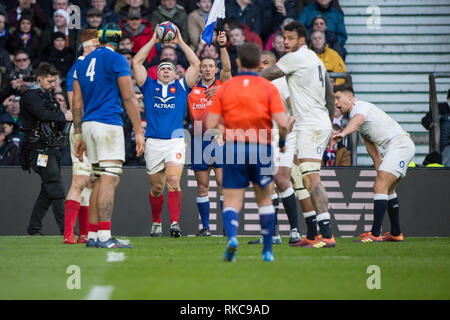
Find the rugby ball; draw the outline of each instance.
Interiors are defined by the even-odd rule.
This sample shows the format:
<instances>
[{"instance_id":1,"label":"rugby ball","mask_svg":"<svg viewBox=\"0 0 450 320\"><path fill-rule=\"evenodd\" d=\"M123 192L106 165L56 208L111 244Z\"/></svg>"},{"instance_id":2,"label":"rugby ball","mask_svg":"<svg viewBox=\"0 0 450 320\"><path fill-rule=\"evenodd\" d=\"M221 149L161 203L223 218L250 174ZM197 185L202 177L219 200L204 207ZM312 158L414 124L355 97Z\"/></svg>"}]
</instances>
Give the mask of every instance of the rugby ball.
<instances>
[{"instance_id":1,"label":"rugby ball","mask_svg":"<svg viewBox=\"0 0 450 320\"><path fill-rule=\"evenodd\" d=\"M175 39L176 34L176 30L175 26L172 22L168 21L164 22L163 22L158 26L157 31L157 36L160 41L165 42Z\"/></svg>"}]
</instances>

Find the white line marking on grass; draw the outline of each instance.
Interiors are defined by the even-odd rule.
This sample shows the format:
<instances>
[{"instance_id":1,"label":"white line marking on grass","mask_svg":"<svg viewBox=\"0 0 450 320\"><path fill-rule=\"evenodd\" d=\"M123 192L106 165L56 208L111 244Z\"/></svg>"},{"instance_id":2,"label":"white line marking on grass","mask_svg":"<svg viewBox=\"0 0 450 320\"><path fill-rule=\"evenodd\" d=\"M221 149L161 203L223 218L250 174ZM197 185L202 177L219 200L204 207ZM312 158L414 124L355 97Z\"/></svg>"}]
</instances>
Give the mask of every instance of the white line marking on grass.
<instances>
[{"instance_id":1,"label":"white line marking on grass","mask_svg":"<svg viewBox=\"0 0 450 320\"><path fill-rule=\"evenodd\" d=\"M85 300L109 300L111 295L114 288L114 287L110 285L111 286L94 286L89 293Z\"/></svg>"},{"instance_id":2,"label":"white line marking on grass","mask_svg":"<svg viewBox=\"0 0 450 320\"><path fill-rule=\"evenodd\" d=\"M107 253L107 258L106 262L120 262L124 260L125 260L125 254L122 252L113 252L111 251Z\"/></svg>"}]
</instances>

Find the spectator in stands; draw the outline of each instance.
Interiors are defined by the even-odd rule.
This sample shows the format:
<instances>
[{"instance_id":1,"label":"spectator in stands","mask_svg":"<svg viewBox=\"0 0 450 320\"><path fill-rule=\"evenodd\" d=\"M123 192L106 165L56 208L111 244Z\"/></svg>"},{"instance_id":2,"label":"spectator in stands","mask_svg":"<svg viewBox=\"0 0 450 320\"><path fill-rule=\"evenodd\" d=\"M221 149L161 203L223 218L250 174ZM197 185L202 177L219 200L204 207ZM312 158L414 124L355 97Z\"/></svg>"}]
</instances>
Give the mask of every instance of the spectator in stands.
<instances>
[{"instance_id":1,"label":"spectator in stands","mask_svg":"<svg viewBox=\"0 0 450 320\"><path fill-rule=\"evenodd\" d=\"M319 31L324 32L325 36L326 43L328 47L336 51L341 57L345 62L346 51L345 48L341 46L337 38L334 33L328 30L327 31L327 27L326 18L320 15L315 17L314 18L312 22L312 31ZM310 38L309 36L308 42L310 43Z\"/></svg>"},{"instance_id":2,"label":"spectator in stands","mask_svg":"<svg viewBox=\"0 0 450 320\"><path fill-rule=\"evenodd\" d=\"M189 32L190 44L191 48L196 52L200 44L201 38L202 33L205 27L206 20L212 6L212 0L198 0L197 4L198 8L190 13L188 16L188 28Z\"/></svg>"},{"instance_id":3,"label":"spectator in stands","mask_svg":"<svg viewBox=\"0 0 450 320\"><path fill-rule=\"evenodd\" d=\"M60 72L62 76L62 80L64 80L68 72L72 66L74 62L74 57L73 53L71 49L66 47L65 43L66 41L66 37L63 33L59 32L53 32L52 35L52 45L43 59L51 64Z\"/></svg>"},{"instance_id":4,"label":"spectator in stands","mask_svg":"<svg viewBox=\"0 0 450 320\"><path fill-rule=\"evenodd\" d=\"M40 47L41 51L41 58L43 53L49 50L52 46L52 34L56 32L64 33L65 37L65 46L70 48L71 52L75 55L77 48L77 44L78 30L73 28L71 29L68 28L68 24L70 20L70 17L66 10L62 9L59 9L54 12L52 21L50 23L49 27L44 30L41 36L41 43Z\"/></svg>"},{"instance_id":5,"label":"spectator in stands","mask_svg":"<svg viewBox=\"0 0 450 320\"><path fill-rule=\"evenodd\" d=\"M10 137L15 137L18 138L14 141L18 143L19 147L20 146L23 139L23 133L21 128L23 127L22 123L23 123L22 117L20 114L20 106L19 102L20 100L20 96L15 96L12 102L6 109L6 112L2 115L5 117L9 117L12 121L11 131L6 132L9 133L6 135L11 135L11 134L15 135Z\"/></svg>"},{"instance_id":6,"label":"spectator in stands","mask_svg":"<svg viewBox=\"0 0 450 320\"><path fill-rule=\"evenodd\" d=\"M83 31L90 28L99 29L103 24L103 18L101 13L97 8L92 8L87 11L86 18L87 25L83 26L82 31Z\"/></svg>"},{"instance_id":7,"label":"spectator in stands","mask_svg":"<svg viewBox=\"0 0 450 320\"><path fill-rule=\"evenodd\" d=\"M137 52L152 38L153 34L152 26L148 20L142 19L140 12L131 10L128 15L125 23L121 25L121 29L127 34L131 35L133 46L132 50L135 54ZM156 48L152 48L147 58L147 62L151 62L152 58L156 56Z\"/></svg>"},{"instance_id":8,"label":"spectator in stands","mask_svg":"<svg viewBox=\"0 0 450 320\"><path fill-rule=\"evenodd\" d=\"M261 12L262 29L260 35L265 41L274 31L278 30L280 26L286 18L294 19L299 15L295 13L294 5L291 0L253 0L253 2L256 6L260 8Z\"/></svg>"},{"instance_id":9,"label":"spectator in stands","mask_svg":"<svg viewBox=\"0 0 450 320\"><path fill-rule=\"evenodd\" d=\"M250 0L230 0L225 3L226 13L226 18L232 17L236 19L240 23L244 24L250 28L254 32L260 35L262 30L261 8L259 7Z\"/></svg>"},{"instance_id":10,"label":"spectator in stands","mask_svg":"<svg viewBox=\"0 0 450 320\"><path fill-rule=\"evenodd\" d=\"M10 58L10 54L4 49L0 47L0 88L2 88L7 85L7 82L8 76L11 72L13 68L13 66Z\"/></svg>"},{"instance_id":11,"label":"spectator in stands","mask_svg":"<svg viewBox=\"0 0 450 320\"><path fill-rule=\"evenodd\" d=\"M155 26L160 23L166 21L171 21L177 26L181 33L182 38L185 43L189 44L189 35L187 18L187 14L184 8L177 4L177 0L161 0L161 5L156 8L152 13L151 24Z\"/></svg>"},{"instance_id":12,"label":"spectator in stands","mask_svg":"<svg viewBox=\"0 0 450 320\"><path fill-rule=\"evenodd\" d=\"M108 23L117 23L117 18L114 11L109 7L107 5L107 1L105 0L92 0L91 3L91 7L96 9L99 10L102 15L102 19L105 24ZM86 24L86 19L83 19L82 24Z\"/></svg>"},{"instance_id":13,"label":"spectator in stands","mask_svg":"<svg viewBox=\"0 0 450 320\"><path fill-rule=\"evenodd\" d=\"M339 42L342 47L344 46L347 39L347 34L344 22L344 17L342 12L338 10L335 6L331 4L332 0L315 0L315 2L303 8L297 20L303 24L310 32L312 29L312 21L316 16L321 15L326 18L327 26L327 30L333 32L337 37Z\"/></svg>"},{"instance_id":14,"label":"spectator in stands","mask_svg":"<svg viewBox=\"0 0 450 320\"><path fill-rule=\"evenodd\" d=\"M32 70L29 57L27 53L21 49L16 52L13 60L14 68L10 74L7 80L6 87L1 91L0 96L0 101L11 95L22 95L25 90L26 84L31 83L34 79L31 74Z\"/></svg>"},{"instance_id":15,"label":"spectator in stands","mask_svg":"<svg viewBox=\"0 0 450 320\"><path fill-rule=\"evenodd\" d=\"M163 59L170 59L170 60L178 63L178 56L175 48L169 45L165 45L167 46L162 47L160 52L159 59L154 58L151 64L152 66L147 70L148 74L149 77L156 80L158 79L157 74L157 66L159 62Z\"/></svg>"},{"instance_id":16,"label":"spectator in stands","mask_svg":"<svg viewBox=\"0 0 450 320\"><path fill-rule=\"evenodd\" d=\"M263 43L261 37L256 33L251 30L247 25L239 23L235 18L231 17L226 19L223 22L223 28L227 33L228 39L230 39L230 33L229 33L231 29L237 28L241 27L244 32L244 37L246 42L253 42L257 44L258 44L262 51L263 47ZM226 45L229 46L229 44Z\"/></svg>"},{"instance_id":17,"label":"spectator in stands","mask_svg":"<svg viewBox=\"0 0 450 320\"><path fill-rule=\"evenodd\" d=\"M285 52L284 43L284 38L282 33L278 33L274 38L271 51L274 53L277 61L287 52Z\"/></svg>"},{"instance_id":18,"label":"spectator in stands","mask_svg":"<svg viewBox=\"0 0 450 320\"><path fill-rule=\"evenodd\" d=\"M127 18L130 11L139 11L143 20L151 21L152 8L149 8L144 5L144 1L142 0L126 0L126 5L120 8L120 11L118 12L117 17L118 23L122 23Z\"/></svg>"},{"instance_id":19,"label":"spectator in stands","mask_svg":"<svg viewBox=\"0 0 450 320\"><path fill-rule=\"evenodd\" d=\"M6 44L7 43L9 38L8 27L6 21L6 15L4 12L0 11L0 48L5 48Z\"/></svg>"},{"instance_id":20,"label":"spectator in stands","mask_svg":"<svg viewBox=\"0 0 450 320\"><path fill-rule=\"evenodd\" d=\"M37 27L41 30L46 26L47 22L47 16L40 6L36 3L32 3L36 1L28 0L18 0L18 6L12 9L8 13L8 22L11 27L18 27L20 19L21 19L22 15L29 15L31 18L32 24Z\"/></svg>"},{"instance_id":21,"label":"spectator in stands","mask_svg":"<svg viewBox=\"0 0 450 320\"><path fill-rule=\"evenodd\" d=\"M246 42L245 39L243 30L241 27L237 27L230 30L229 35L230 46L228 50L230 58L231 64L232 76L236 75L238 72L238 68L236 62L237 57L237 53L240 47Z\"/></svg>"},{"instance_id":22,"label":"spectator in stands","mask_svg":"<svg viewBox=\"0 0 450 320\"><path fill-rule=\"evenodd\" d=\"M4 120L2 115L0 115L0 166L16 166L20 165L20 149L18 145L12 141L8 140L7 135L5 132Z\"/></svg>"},{"instance_id":23,"label":"spectator in stands","mask_svg":"<svg viewBox=\"0 0 450 320\"><path fill-rule=\"evenodd\" d=\"M121 50L126 49L132 51L133 46L133 42L131 34L123 33L122 38L119 44L119 50Z\"/></svg>"},{"instance_id":24,"label":"spectator in stands","mask_svg":"<svg viewBox=\"0 0 450 320\"><path fill-rule=\"evenodd\" d=\"M337 52L329 48L325 41L325 34L321 31L313 31L311 34L311 49L316 53L323 63L325 67L328 72L345 72L346 70L345 64L344 62ZM336 85L344 84L345 80L343 79L336 79Z\"/></svg>"},{"instance_id":25,"label":"spectator in stands","mask_svg":"<svg viewBox=\"0 0 450 320\"><path fill-rule=\"evenodd\" d=\"M19 21L19 26L14 31L11 35L9 40L7 48L10 53L15 52L21 49L25 50L28 54L31 60L32 65L35 66L39 63L40 39L38 32L33 26L32 18L29 16L22 15Z\"/></svg>"},{"instance_id":26,"label":"spectator in stands","mask_svg":"<svg viewBox=\"0 0 450 320\"><path fill-rule=\"evenodd\" d=\"M126 58L128 63L129 63L130 69L132 69L132 59L134 55L134 52L133 54L132 50L124 48L122 49L119 48L118 52Z\"/></svg>"},{"instance_id":27,"label":"spectator in stands","mask_svg":"<svg viewBox=\"0 0 450 320\"><path fill-rule=\"evenodd\" d=\"M332 167L349 166L351 165L351 160L350 153L345 146L341 141L337 143L337 142L333 140L334 135L338 134L342 131L342 127L334 123L332 129L332 134L326 149L324 153L322 162L322 166Z\"/></svg>"},{"instance_id":28,"label":"spectator in stands","mask_svg":"<svg viewBox=\"0 0 450 320\"><path fill-rule=\"evenodd\" d=\"M439 149L442 155L442 164L446 167L450 167L450 88L447 95L447 101L442 103L438 103L439 114L440 116L440 144ZM428 130L433 130L434 125L433 118L430 110L421 120L423 126Z\"/></svg>"},{"instance_id":29,"label":"spectator in stands","mask_svg":"<svg viewBox=\"0 0 450 320\"><path fill-rule=\"evenodd\" d=\"M294 21L294 19L292 18L287 18L285 19L284 19L280 27L273 33L272 34L267 41L265 47L264 47L265 49L263 50L269 50L269 51L273 48L273 44L274 38L277 34L282 33L283 33L284 29L284 26Z\"/></svg>"},{"instance_id":30,"label":"spectator in stands","mask_svg":"<svg viewBox=\"0 0 450 320\"><path fill-rule=\"evenodd\" d=\"M53 0L52 9L53 7L54 12L60 9L64 10L65 11L69 14L71 13L71 10L69 8L69 1L67 0Z\"/></svg>"}]
</instances>

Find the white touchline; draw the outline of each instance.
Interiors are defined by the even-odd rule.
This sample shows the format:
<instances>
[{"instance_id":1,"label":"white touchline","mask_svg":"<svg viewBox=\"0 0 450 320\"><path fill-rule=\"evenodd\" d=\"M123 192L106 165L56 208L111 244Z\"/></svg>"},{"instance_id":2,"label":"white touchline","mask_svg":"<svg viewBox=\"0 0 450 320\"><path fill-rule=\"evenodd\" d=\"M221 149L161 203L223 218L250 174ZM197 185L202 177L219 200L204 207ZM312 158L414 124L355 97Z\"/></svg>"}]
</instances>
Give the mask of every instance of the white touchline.
<instances>
[{"instance_id":1,"label":"white touchline","mask_svg":"<svg viewBox=\"0 0 450 320\"><path fill-rule=\"evenodd\" d=\"M89 293L85 300L109 300L111 295L114 288L114 287L110 285L111 286L94 286Z\"/></svg>"},{"instance_id":2,"label":"white touchline","mask_svg":"<svg viewBox=\"0 0 450 320\"><path fill-rule=\"evenodd\" d=\"M125 260L125 253L121 252L115 252L109 251L107 254L107 258L106 262L119 262Z\"/></svg>"}]
</instances>

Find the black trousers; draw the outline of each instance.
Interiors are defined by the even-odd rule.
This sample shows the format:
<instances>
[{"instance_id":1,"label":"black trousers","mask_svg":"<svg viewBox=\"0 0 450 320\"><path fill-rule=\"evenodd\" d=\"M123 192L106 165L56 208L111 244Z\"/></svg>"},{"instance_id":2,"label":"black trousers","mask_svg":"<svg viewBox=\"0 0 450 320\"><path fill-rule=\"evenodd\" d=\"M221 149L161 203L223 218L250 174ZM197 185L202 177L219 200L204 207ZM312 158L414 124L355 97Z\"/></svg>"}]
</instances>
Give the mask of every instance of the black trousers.
<instances>
[{"instance_id":1,"label":"black trousers","mask_svg":"<svg viewBox=\"0 0 450 320\"><path fill-rule=\"evenodd\" d=\"M60 148L44 148L40 149L35 149L30 152L31 166L36 173L38 173L41 178L41 188L40 193L34 205L27 230L28 234L34 234L41 233L42 221L50 206L52 206L54 216L61 234L64 233L65 198L64 184L62 180L60 163L61 153ZM39 154L48 156L47 167L39 166L37 163Z\"/></svg>"}]
</instances>

